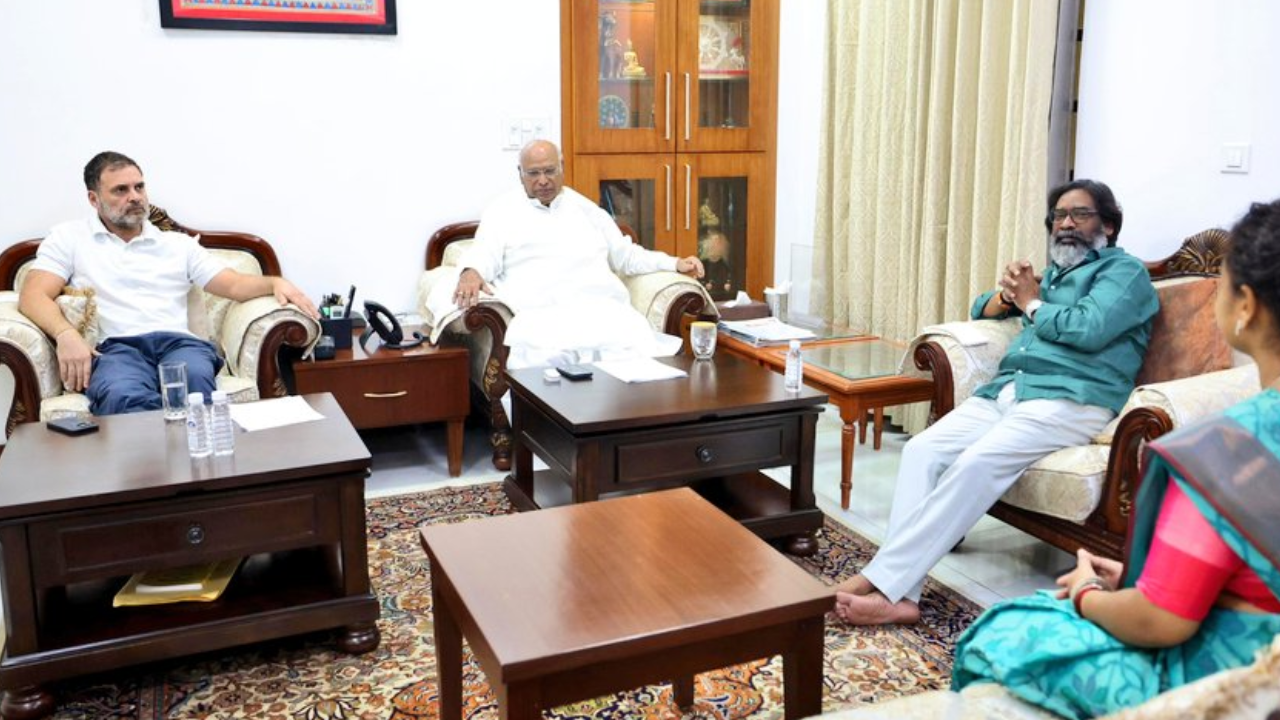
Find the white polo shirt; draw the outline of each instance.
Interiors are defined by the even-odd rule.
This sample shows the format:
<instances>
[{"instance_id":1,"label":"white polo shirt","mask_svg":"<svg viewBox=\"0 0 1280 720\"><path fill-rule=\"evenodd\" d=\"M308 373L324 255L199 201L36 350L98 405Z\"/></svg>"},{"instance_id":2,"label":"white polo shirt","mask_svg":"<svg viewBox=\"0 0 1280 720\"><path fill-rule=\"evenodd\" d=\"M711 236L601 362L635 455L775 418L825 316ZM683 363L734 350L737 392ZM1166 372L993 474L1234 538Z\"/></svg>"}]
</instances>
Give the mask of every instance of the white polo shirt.
<instances>
[{"instance_id":1,"label":"white polo shirt","mask_svg":"<svg viewBox=\"0 0 1280 720\"><path fill-rule=\"evenodd\" d=\"M76 289L92 287L95 291L101 338L136 335L159 331L188 333L187 295L192 285L203 288L226 266L199 244L196 239L183 233L162 231L147 221L140 235L127 243L106 229L97 214L85 219L58 224L40 244L32 268L54 273Z\"/></svg>"}]
</instances>

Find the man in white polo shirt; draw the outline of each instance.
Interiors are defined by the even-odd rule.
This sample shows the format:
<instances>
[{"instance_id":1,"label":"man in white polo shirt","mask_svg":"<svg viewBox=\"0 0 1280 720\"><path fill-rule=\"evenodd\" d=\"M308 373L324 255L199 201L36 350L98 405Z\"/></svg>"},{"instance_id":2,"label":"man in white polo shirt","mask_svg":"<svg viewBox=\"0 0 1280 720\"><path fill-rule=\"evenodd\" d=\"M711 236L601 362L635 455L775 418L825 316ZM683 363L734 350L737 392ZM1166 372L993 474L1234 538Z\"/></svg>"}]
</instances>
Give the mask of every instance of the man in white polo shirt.
<instances>
[{"instance_id":1,"label":"man in white polo shirt","mask_svg":"<svg viewBox=\"0 0 1280 720\"><path fill-rule=\"evenodd\" d=\"M87 394L92 414L103 415L157 409L162 405L156 367L163 361L185 361L190 391L212 392L222 362L216 347L188 331L187 296L193 284L213 294L239 301L273 294L281 304L292 303L313 317L319 316L311 300L284 278L246 275L227 268L187 234L161 231L148 221L150 210L143 175L137 163L120 153L102 152L85 165L84 180L95 216L57 225L39 246L37 257L21 289L20 310L56 341L60 376L66 389ZM92 349L62 313L55 301L66 285L94 289L102 341Z\"/></svg>"}]
</instances>

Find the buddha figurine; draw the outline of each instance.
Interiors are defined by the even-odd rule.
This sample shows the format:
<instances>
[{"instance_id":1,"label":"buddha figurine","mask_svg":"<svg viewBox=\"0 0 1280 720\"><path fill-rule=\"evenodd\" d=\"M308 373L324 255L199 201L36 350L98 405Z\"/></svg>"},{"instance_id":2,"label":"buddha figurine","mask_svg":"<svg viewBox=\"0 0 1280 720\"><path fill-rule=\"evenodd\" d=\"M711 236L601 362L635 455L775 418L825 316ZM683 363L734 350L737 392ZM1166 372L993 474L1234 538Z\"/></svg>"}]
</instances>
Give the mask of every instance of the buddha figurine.
<instances>
[{"instance_id":1,"label":"buddha figurine","mask_svg":"<svg viewBox=\"0 0 1280 720\"><path fill-rule=\"evenodd\" d=\"M633 47L632 41L628 38L627 45L627 49L623 55L624 66L622 71L623 77L634 78L641 78L646 77L647 73L644 67L639 64L638 56Z\"/></svg>"}]
</instances>

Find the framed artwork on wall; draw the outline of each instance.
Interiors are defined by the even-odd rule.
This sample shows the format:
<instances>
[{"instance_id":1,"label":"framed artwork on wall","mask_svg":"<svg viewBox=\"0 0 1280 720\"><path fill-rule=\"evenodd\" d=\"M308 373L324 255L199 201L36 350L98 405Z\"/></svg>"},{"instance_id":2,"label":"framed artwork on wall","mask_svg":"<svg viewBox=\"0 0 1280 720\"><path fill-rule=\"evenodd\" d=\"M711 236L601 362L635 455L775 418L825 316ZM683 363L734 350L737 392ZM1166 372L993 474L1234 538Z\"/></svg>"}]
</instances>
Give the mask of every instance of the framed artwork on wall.
<instances>
[{"instance_id":1,"label":"framed artwork on wall","mask_svg":"<svg viewBox=\"0 0 1280 720\"><path fill-rule=\"evenodd\" d=\"M397 34L395 0L160 0L161 26L165 28L333 33Z\"/></svg>"}]
</instances>

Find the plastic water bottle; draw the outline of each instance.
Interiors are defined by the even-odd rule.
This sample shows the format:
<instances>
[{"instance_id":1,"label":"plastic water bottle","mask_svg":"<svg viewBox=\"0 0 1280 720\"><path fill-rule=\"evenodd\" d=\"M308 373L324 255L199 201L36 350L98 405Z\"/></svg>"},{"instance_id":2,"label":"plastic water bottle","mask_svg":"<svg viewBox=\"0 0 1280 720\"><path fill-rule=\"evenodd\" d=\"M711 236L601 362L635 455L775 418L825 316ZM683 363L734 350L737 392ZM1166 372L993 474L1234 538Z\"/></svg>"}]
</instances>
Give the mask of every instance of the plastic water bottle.
<instances>
[{"instance_id":1,"label":"plastic water bottle","mask_svg":"<svg viewBox=\"0 0 1280 720\"><path fill-rule=\"evenodd\" d=\"M230 402L225 391L216 390L211 393L212 403L210 415L211 423L210 423L213 453L218 456L223 456L233 454L235 441L234 432L234 425L231 417Z\"/></svg>"},{"instance_id":2,"label":"plastic water bottle","mask_svg":"<svg viewBox=\"0 0 1280 720\"><path fill-rule=\"evenodd\" d=\"M800 341L793 338L790 342L786 358L784 381L784 386L787 391L794 392L799 392L802 384L803 372L803 361Z\"/></svg>"},{"instance_id":3,"label":"plastic water bottle","mask_svg":"<svg viewBox=\"0 0 1280 720\"><path fill-rule=\"evenodd\" d=\"M204 396L202 392L190 392L188 396L188 403L186 421L189 454L193 458L200 458L209 456L211 452L208 411L204 403Z\"/></svg>"}]
</instances>

